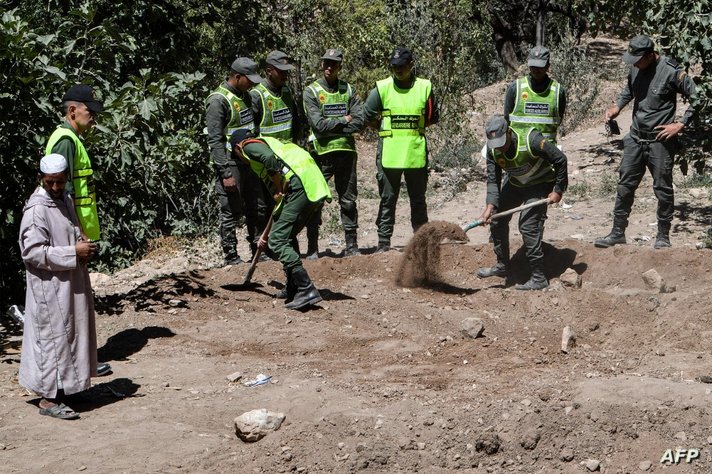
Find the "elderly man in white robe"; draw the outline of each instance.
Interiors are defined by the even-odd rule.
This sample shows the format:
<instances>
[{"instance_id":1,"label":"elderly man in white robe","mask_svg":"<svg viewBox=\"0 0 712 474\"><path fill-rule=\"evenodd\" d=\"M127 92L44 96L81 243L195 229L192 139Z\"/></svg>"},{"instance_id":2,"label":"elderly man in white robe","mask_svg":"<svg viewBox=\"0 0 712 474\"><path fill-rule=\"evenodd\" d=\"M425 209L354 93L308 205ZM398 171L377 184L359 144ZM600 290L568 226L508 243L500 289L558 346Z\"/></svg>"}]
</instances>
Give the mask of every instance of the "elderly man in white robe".
<instances>
[{"instance_id":1,"label":"elderly man in white robe","mask_svg":"<svg viewBox=\"0 0 712 474\"><path fill-rule=\"evenodd\" d=\"M26 297L26 309L19 379L21 385L43 397L39 402L40 414L62 419L77 419L80 415L63 403L63 396L81 392L90 387L90 378L97 375L97 345L94 307L87 263L96 253L96 244L82 240L80 226L71 197L64 189L69 176L67 162L62 155L52 154L43 157L40 163L40 185L28 200L24 208L19 238L21 253L26 269L27 290Z\"/></svg>"}]
</instances>

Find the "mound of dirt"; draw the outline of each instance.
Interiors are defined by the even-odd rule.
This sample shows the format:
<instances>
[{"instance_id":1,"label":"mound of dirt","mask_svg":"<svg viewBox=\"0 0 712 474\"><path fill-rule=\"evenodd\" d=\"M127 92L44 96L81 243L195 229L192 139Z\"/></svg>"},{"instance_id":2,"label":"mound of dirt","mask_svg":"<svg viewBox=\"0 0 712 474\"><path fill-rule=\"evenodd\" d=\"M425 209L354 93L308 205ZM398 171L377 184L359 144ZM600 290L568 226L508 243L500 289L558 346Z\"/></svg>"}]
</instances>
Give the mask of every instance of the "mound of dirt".
<instances>
[{"instance_id":1,"label":"mound of dirt","mask_svg":"<svg viewBox=\"0 0 712 474\"><path fill-rule=\"evenodd\" d=\"M411 287L437 284L441 283L440 266L441 245L456 244L463 244L469 242L469 239L461 227L453 223L441 221L434 221L423 225L414 235L409 243L405 247L395 279L397 285L403 287Z\"/></svg>"}]
</instances>

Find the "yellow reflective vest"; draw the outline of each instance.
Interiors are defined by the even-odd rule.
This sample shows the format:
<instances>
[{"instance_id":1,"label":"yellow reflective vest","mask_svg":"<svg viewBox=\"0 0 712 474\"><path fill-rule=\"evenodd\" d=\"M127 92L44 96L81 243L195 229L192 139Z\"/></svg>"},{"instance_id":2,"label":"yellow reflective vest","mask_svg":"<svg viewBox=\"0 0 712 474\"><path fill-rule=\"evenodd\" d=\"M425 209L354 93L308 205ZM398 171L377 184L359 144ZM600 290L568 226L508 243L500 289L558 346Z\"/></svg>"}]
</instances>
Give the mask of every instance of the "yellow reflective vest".
<instances>
[{"instance_id":1,"label":"yellow reflective vest","mask_svg":"<svg viewBox=\"0 0 712 474\"><path fill-rule=\"evenodd\" d=\"M381 124L379 135L382 141L381 165L385 168L422 168L426 166L427 152L425 133L425 109L433 87L428 79L416 78L413 85L410 89L401 89L395 83L393 77L388 78L376 82L376 86L382 103Z\"/></svg>"}]
</instances>

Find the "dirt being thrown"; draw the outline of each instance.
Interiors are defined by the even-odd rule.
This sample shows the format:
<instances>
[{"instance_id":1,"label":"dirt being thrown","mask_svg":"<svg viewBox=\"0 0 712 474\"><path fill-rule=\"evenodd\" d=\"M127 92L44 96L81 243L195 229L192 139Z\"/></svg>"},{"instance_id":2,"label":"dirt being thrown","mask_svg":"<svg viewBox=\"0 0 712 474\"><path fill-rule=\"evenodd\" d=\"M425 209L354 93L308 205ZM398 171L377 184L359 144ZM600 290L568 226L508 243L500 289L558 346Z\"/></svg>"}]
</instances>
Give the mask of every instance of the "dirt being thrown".
<instances>
[{"instance_id":1,"label":"dirt being thrown","mask_svg":"<svg viewBox=\"0 0 712 474\"><path fill-rule=\"evenodd\" d=\"M440 245L445 244L458 244L467 243L469 239L461 227L453 223L441 221L434 221L423 225L414 235L406 247L396 275L395 283L400 286L405 287L428 286L442 282L439 269L440 265Z\"/></svg>"}]
</instances>

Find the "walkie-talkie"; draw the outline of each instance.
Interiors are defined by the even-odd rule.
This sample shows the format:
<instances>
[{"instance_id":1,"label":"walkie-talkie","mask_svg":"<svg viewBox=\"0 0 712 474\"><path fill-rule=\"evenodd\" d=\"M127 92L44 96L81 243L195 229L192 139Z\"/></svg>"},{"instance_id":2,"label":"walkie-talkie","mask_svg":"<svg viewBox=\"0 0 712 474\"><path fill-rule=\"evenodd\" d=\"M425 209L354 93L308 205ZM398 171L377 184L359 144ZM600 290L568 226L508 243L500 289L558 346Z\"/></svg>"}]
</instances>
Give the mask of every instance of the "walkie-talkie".
<instances>
[{"instance_id":1,"label":"walkie-talkie","mask_svg":"<svg viewBox=\"0 0 712 474\"><path fill-rule=\"evenodd\" d=\"M606 122L605 127L606 131L608 135L620 135L620 129L618 124L616 120L615 119L611 119Z\"/></svg>"}]
</instances>

